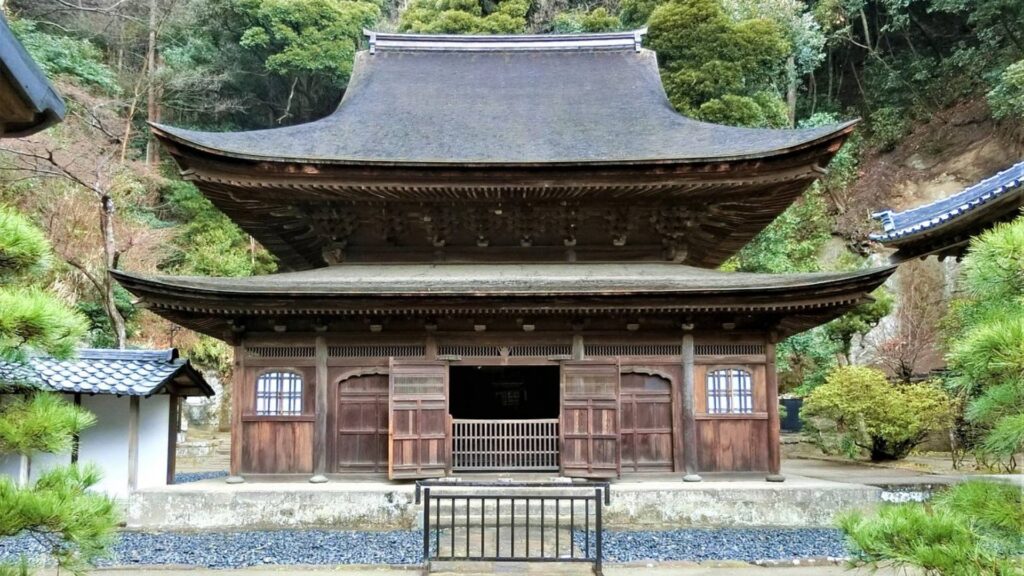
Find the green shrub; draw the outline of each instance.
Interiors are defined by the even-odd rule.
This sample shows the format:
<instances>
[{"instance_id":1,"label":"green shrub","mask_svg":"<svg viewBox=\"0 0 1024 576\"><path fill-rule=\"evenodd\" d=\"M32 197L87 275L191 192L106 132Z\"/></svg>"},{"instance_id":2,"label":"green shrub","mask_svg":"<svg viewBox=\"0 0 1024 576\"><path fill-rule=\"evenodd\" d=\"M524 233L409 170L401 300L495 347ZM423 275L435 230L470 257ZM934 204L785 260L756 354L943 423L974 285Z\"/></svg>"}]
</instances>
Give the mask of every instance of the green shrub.
<instances>
[{"instance_id":1,"label":"green shrub","mask_svg":"<svg viewBox=\"0 0 1024 576\"><path fill-rule=\"evenodd\" d=\"M997 84L987 95L993 114L996 118L1024 118L1024 59L1010 65L1003 71Z\"/></svg>"},{"instance_id":2,"label":"green shrub","mask_svg":"<svg viewBox=\"0 0 1024 576\"><path fill-rule=\"evenodd\" d=\"M958 485L936 496L930 504L916 503L883 506L876 515L866 516L859 512L848 513L840 518L840 527L847 537L854 551L852 563L877 568L882 564L903 568L917 567L929 576L1006 576L1022 574L1021 556L1024 552L1024 501L1021 489L1011 484L974 481Z\"/></svg>"},{"instance_id":3,"label":"green shrub","mask_svg":"<svg viewBox=\"0 0 1024 576\"><path fill-rule=\"evenodd\" d=\"M924 440L928 432L948 424L951 419L951 398L937 385L929 382L914 384L892 384L880 370L865 367L845 366L834 370L822 385L814 389L805 401L801 413L808 429L824 449L839 447L851 457L859 448L868 452L872 461L903 459L913 448Z\"/></svg>"},{"instance_id":4,"label":"green shrub","mask_svg":"<svg viewBox=\"0 0 1024 576\"><path fill-rule=\"evenodd\" d=\"M98 87L110 94L116 94L120 91L114 71L104 63L101 51L87 40L81 40L61 35L50 34L39 29L36 22L29 20L15 20L11 22L12 30L32 57L49 76L62 75L84 85Z\"/></svg>"},{"instance_id":5,"label":"green shrub","mask_svg":"<svg viewBox=\"0 0 1024 576\"><path fill-rule=\"evenodd\" d=\"M891 107L880 107L869 115L869 127L870 133L869 144L883 152L892 151L896 146L910 130L911 126L907 110Z\"/></svg>"}]
</instances>

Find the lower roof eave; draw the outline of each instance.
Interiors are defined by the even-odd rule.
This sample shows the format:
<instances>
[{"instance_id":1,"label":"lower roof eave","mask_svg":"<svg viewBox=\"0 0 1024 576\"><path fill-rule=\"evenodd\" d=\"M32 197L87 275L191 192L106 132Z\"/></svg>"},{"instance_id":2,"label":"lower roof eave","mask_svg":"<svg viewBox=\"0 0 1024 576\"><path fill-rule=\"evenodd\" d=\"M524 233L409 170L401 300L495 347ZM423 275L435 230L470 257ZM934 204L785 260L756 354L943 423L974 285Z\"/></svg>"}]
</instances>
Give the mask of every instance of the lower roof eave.
<instances>
[{"instance_id":1,"label":"lower roof eave","mask_svg":"<svg viewBox=\"0 0 1024 576\"><path fill-rule=\"evenodd\" d=\"M895 268L886 267L840 275L820 275L821 281L809 280L789 286L752 286L697 290L692 289L606 293L453 293L432 294L428 292L383 294L272 292L236 290L221 291L174 285L173 281L142 277L121 272L114 273L118 280L156 313L189 328L227 340L246 319L280 318L282 322L293 322L303 318L365 318L450 316L454 317L519 315L527 317L578 316L602 317L635 314L689 316L730 314L790 319L786 332L795 332L826 322L870 297L869 293L882 284Z\"/></svg>"}]
</instances>

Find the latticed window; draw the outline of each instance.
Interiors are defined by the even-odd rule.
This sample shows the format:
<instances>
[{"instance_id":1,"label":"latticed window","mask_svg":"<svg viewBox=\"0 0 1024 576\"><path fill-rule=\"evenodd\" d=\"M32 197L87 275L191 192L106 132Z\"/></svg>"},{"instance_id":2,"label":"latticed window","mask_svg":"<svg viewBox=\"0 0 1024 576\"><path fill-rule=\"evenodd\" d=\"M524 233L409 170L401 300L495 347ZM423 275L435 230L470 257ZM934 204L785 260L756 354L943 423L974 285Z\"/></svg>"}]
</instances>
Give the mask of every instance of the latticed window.
<instances>
[{"instance_id":1,"label":"latticed window","mask_svg":"<svg viewBox=\"0 0 1024 576\"><path fill-rule=\"evenodd\" d=\"M256 381L256 415L267 416L290 416L302 414L303 386L303 379L301 374L289 371L274 371L261 374Z\"/></svg>"},{"instance_id":2,"label":"latticed window","mask_svg":"<svg viewBox=\"0 0 1024 576\"><path fill-rule=\"evenodd\" d=\"M753 402L752 379L751 373L745 370L729 368L711 371L707 375L707 408L709 414L747 414L753 412Z\"/></svg>"}]
</instances>

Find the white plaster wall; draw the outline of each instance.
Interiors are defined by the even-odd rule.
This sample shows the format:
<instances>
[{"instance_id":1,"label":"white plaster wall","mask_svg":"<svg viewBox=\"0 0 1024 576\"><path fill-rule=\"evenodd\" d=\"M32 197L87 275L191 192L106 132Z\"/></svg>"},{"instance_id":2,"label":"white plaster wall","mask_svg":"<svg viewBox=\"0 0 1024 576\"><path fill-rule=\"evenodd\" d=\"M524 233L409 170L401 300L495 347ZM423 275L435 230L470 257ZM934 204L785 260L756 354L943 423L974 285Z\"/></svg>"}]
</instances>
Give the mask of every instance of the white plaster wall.
<instances>
[{"instance_id":1,"label":"white plaster wall","mask_svg":"<svg viewBox=\"0 0 1024 576\"><path fill-rule=\"evenodd\" d=\"M93 463L102 470L102 479L95 489L116 497L125 497L128 493L129 429L129 398L106 395L87 396L83 394L81 406L96 416L96 424L80 433L79 454L79 464Z\"/></svg>"},{"instance_id":2,"label":"white plaster wall","mask_svg":"<svg viewBox=\"0 0 1024 576\"><path fill-rule=\"evenodd\" d=\"M106 395L82 395L81 406L96 416L96 424L82 432L79 439L79 464L92 463L102 470L102 479L95 489L117 498L127 497L129 493L129 434L130 398ZM140 399L138 463L138 488L144 488L166 485L170 397L165 394ZM31 480L35 480L44 472L53 466L70 464L70 454L37 454L32 461ZM18 478L20 465L18 456L4 455L0 457L0 474Z\"/></svg>"},{"instance_id":3,"label":"white plaster wall","mask_svg":"<svg viewBox=\"0 0 1024 576\"><path fill-rule=\"evenodd\" d=\"M140 399L139 450L138 489L166 485L168 460L169 403L170 395L155 395L148 398Z\"/></svg>"}]
</instances>

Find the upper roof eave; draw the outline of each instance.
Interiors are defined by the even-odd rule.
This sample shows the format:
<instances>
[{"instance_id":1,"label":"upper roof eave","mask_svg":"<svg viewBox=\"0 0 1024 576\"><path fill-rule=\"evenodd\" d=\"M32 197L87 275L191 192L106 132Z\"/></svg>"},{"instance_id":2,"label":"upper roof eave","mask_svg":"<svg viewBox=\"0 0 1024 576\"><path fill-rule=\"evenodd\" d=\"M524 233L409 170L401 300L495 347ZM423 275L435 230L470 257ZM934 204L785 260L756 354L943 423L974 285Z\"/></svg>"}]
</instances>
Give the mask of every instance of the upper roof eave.
<instances>
[{"instance_id":1,"label":"upper roof eave","mask_svg":"<svg viewBox=\"0 0 1024 576\"><path fill-rule=\"evenodd\" d=\"M185 146L201 153L225 159L277 164L287 164L427 168L435 167L442 168L460 167L473 169L480 168L534 168L539 166L562 167L607 167L614 166L633 167L715 163L770 159L802 151L846 137L861 120L858 118L826 127L828 131L814 136L795 145L752 153L718 156L663 158L644 158L531 162L507 162L427 161L363 160L359 159L279 157L240 153L204 145L183 135L182 129L154 122L147 122L157 138Z\"/></svg>"}]
</instances>

